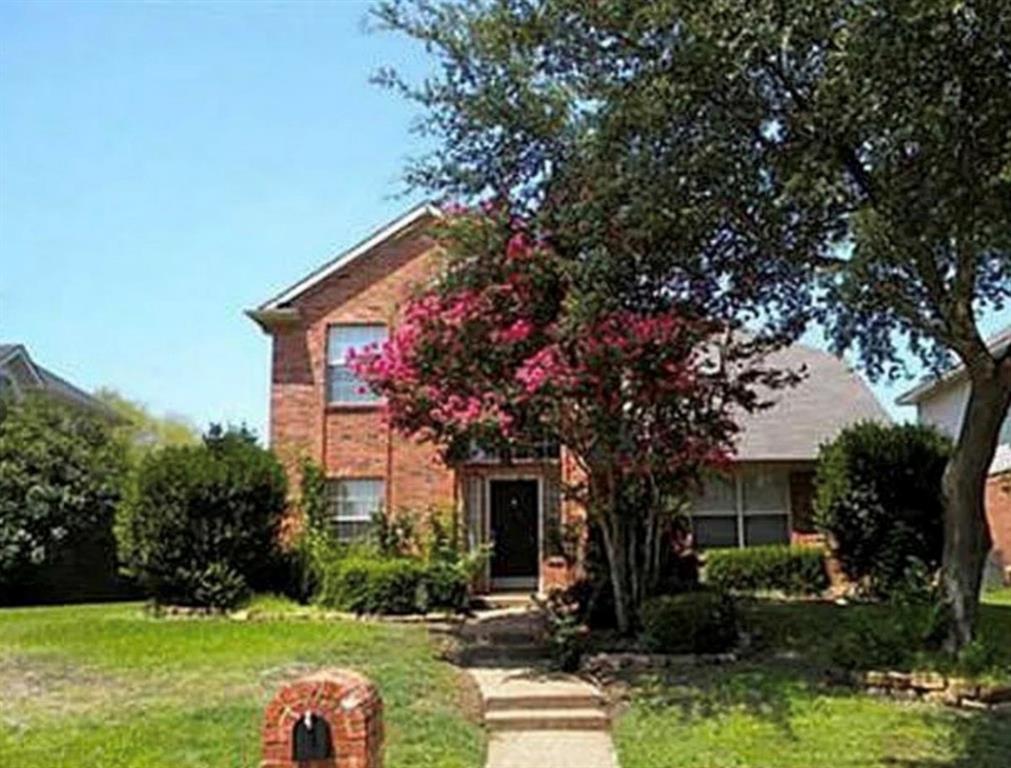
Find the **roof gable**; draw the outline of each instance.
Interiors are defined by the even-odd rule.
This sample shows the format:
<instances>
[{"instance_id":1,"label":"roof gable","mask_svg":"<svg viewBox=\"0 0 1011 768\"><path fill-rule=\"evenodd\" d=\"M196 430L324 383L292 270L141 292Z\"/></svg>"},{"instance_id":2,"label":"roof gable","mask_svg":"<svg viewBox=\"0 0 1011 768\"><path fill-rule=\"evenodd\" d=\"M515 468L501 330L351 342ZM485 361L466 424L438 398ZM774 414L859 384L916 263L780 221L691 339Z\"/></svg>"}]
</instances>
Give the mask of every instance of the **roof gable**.
<instances>
[{"instance_id":1,"label":"roof gable","mask_svg":"<svg viewBox=\"0 0 1011 768\"><path fill-rule=\"evenodd\" d=\"M411 229L442 217L442 211L430 202L425 202L413 208L382 227L355 245L330 260L299 281L262 303L256 309L246 312L255 320L267 319L273 313L283 313L292 302L331 276L387 242L403 235Z\"/></svg>"},{"instance_id":2,"label":"roof gable","mask_svg":"<svg viewBox=\"0 0 1011 768\"><path fill-rule=\"evenodd\" d=\"M920 383L897 398L896 403L900 405L915 405L924 400L929 398L949 385L965 377L965 367L959 363L938 376L930 376L924 379ZM998 357L1007 352L1011 344L1011 326L1008 326L987 339L987 349L994 355Z\"/></svg>"}]
</instances>

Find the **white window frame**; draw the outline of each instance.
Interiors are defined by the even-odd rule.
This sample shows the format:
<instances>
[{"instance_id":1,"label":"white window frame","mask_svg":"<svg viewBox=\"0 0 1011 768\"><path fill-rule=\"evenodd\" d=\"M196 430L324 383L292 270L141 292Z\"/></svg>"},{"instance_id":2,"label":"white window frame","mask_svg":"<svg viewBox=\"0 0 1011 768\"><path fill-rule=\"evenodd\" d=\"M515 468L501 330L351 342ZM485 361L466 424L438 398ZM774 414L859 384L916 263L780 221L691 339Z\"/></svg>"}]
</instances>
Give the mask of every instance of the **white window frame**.
<instances>
[{"instance_id":1,"label":"white window frame","mask_svg":"<svg viewBox=\"0 0 1011 768\"><path fill-rule=\"evenodd\" d=\"M333 379L335 370L347 371L351 368L347 365L346 353L344 359L340 361L334 360L332 346L334 334L342 329L356 328L361 329L381 329L381 338L378 343L384 343L389 337L389 328L385 323L355 322L329 324L326 329L325 348L325 401L328 406L350 406L363 407L374 406L382 403L382 398L369 390L367 393L348 399L333 399ZM357 380L358 386L367 387L367 385L352 374L353 378ZM349 346L345 350L355 349Z\"/></svg>"},{"instance_id":2,"label":"white window frame","mask_svg":"<svg viewBox=\"0 0 1011 768\"><path fill-rule=\"evenodd\" d=\"M768 467L769 468L744 468L732 470L730 479L734 487L735 505L734 510L718 510L697 508L693 507L691 511L691 517L723 517L736 519L736 548L741 549L747 548L745 530L745 519L749 517L762 517L781 516L782 512L769 510L746 510L744 497L745 471L763 471L782 472L786 479L784 504L788 542L792 528L792 503L790 481L791 468Z\"/></svg>"},{"instance_id":3,"label":"white window frame","mask_svg":"<svg viewBox=\"0 0 1011 768\"><path fill-rule=\"evenodd\" d=\"M385 512L387 492L385 478L376 476L366 477L332 477L327 479L332 487L328 490L333 524L338 530L341 524L371 523L375 514ZM377 506L366 515L361 513L352 515L342 514L342 498L339 489L340 485L356 482L370 482L379 484L380 492ZM350 497L343 500L346 503L353 500L361 501L365 497ZM365 506L363 503L358 506Z\"/></svg>"}]
</instances>

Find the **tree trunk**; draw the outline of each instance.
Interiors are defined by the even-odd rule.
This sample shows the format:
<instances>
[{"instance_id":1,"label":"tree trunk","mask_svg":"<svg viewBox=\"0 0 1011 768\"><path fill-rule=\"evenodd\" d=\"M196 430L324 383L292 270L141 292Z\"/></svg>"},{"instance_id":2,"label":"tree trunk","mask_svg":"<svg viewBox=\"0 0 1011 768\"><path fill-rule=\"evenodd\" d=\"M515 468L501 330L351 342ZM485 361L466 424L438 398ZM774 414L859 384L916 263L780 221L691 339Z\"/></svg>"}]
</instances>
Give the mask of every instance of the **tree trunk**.
<instances>
[{"instance_id":1,"label":"tree trunk","mask_svg":"<svg viewBox=\"0 0 1011 768\"><path fill-rule=\"evenodd\" d=\"M609 570L615 605L615 619L618 631L623 635L629 634L632 628L632 596L629 590L629 566L626 532L616 510L612 507L602 515L602 533L608 560Z\"/></svg>"},{"instance_id":2,"label":"tree trunk","mask_svg":"<svg viewBox=\"0 0 1011 768\"><path fill-rule=\"evenodd\" d=\"M942 571L942 600L949 613L948 629L944 645L947 651L955 653L972 640L978 611L978 604L983 572L992 542L984 508L986 483L989 470L996 448L1001 426L1011 401L1011 389L996 376L977 377L970 380L970 392L962 424L942 481L945 514Z\"/></svg>"}]
</instances>

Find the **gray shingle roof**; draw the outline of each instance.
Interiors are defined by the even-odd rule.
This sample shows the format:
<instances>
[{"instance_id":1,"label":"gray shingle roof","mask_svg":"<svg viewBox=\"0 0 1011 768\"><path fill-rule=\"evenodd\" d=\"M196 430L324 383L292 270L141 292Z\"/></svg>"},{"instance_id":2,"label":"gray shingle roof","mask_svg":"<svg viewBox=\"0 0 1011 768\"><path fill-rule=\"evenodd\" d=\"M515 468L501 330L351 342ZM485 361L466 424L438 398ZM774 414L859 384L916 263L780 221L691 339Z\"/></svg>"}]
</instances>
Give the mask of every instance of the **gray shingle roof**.
<instances>
[{"instance_id":1,"label":"gray shingle roof","mask_svg":"<svg viewBox=\"0 0 1011 768\"><path fill-rule=\"evenodd\" d=\"M775 401L771 408L752 414L746 414L741 421L742 433L739 437L737 459L749 461L764 460L810 460L816 458L819 446L835 437L843 428L859 421L870 420L889 422L890 418L862 378L841 359L827 352L798 344L769 355L768 364L777 368L799 370L803 365L808 375L795 387L762 392L763 399Z\"/></svg>"},{"instance_id":2,"label":"gray shingle roof","mask_svg":"<svg viewBox=\"0 0 1011 768\"><path fill-rule=\"evenodd\" d=\"M20 352L41 383L41 388L48 393L65 401L99 412L104 416L116 420L120 418L106 404L39 364L31 358L24 346L19 344L0 343L0 365L15 352Z\"/></svg>"}]
</instances>

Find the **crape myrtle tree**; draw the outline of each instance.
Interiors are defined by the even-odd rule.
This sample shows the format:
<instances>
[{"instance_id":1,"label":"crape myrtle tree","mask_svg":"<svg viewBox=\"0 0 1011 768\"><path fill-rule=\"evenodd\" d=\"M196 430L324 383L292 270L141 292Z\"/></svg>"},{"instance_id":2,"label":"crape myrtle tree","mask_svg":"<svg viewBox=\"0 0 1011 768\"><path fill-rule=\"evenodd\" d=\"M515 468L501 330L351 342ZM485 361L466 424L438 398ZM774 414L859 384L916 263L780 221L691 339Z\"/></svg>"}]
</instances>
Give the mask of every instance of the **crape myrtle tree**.
<instances>
[{"instance_id":1,"label":"crape myrtle tree","mask_svg":"<svg viewBox=\"0 0 1011 768\"><path fill-rule=\"evenodd\" d=\"M505 212L487 207L485 212L455 211L434 231L445 253L442 271L405 308L403 320L385 345L358 353L352 361L365 380L386 399L390 424L403 433L436 443L448 464L467 459L475 447L506 456L541 439L559 440L579 467L581 479L562 489L583 502L605 545L618 629L628 631L635 622L639 605L655 586L670 524L670 495L728 459L736 430L733 413L761 406L753 385L778 380L778 374L745 363L752 352L750 339L725 337L726 327L690 314L688 306L671 302L666 310L586 312L570 289L566 267L546 239L539 239Z\"/></svg>"},{"instance_id":2,"label":"crape myrtle tree","mask_svg":"<svg viewBox=\"0 0 1011 768\"><path fill-rule=\"evenodd\" d=\"M871 377L901 375L904 349L935 370L957 361L965 366L971 390L964 419L944 477L945 529L942 581L947 648L957 650L973 637L982 571L990 541L983 508L984 480L1011 395L1011 355L990 352L978 328L982 314L1005 305L1011 286L1011 4L979 0L681 0L589 2L582 0L492 0L461 3L420 1L382 3L375 11L380 24L423 43L440 65L428 79L414 84L387 70L378 79L424 107L417 126L435 148L408 167L407 179L414 186L469 199L495 194L539 221L573 269L571 279L586 304L633 306L645 297L688 296L712 318L745 318L767 338L790 339L814 317L823 322L837 351L853 350Z\"/></svg>"}]
</instances>

